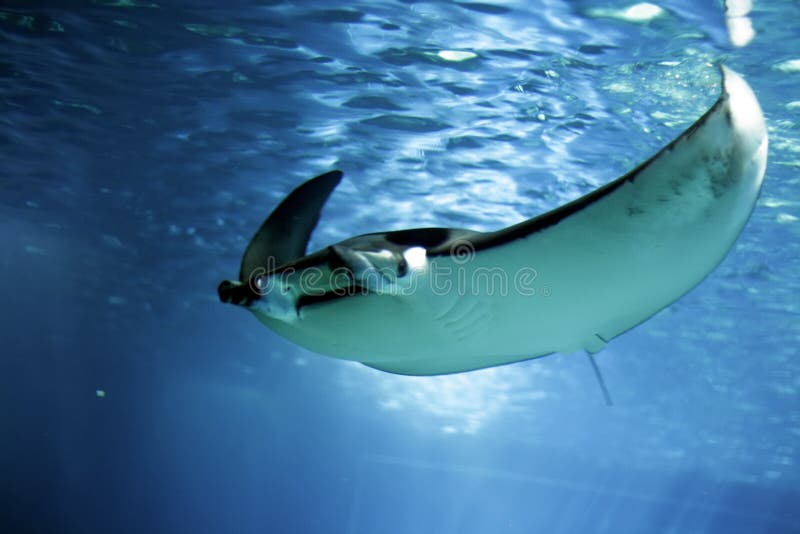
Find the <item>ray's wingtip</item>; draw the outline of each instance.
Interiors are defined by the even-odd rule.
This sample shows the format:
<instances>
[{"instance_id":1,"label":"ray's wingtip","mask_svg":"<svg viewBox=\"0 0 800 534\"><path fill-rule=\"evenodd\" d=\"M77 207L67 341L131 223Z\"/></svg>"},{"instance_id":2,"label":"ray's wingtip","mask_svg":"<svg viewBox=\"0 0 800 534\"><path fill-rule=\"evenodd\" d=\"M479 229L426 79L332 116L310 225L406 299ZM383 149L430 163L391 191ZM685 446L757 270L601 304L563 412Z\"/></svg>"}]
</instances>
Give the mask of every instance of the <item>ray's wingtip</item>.
<instances>
[{"instance_id":1,"label":"ray's wingtip","mask_svg":"<svg viewBox=\"0 0 800 534\"><path fill-rule=\"evenodd\" d=\"M739 81L746 83L740 74L722 62L716 64L721 76L720 87L723 96L730 95L731 91L731 84L738 80Z\"/></svg>"},{"instance_id":2,"label":"ray's wingtip","mask_svg":"<svg viewBox=\"0 0 800 534\"><path fill-rule=\"evenodd\" d=\"M718 67L721 73L723 79L723 83L728 80L733 78L738 79L743 79L742 75L737 71L724 63L719 63Z\"/></svg>"},{"instance_id":3,"label":"ray's wingtip","mask_svg":"<svg viewBox=\"0 0 800 534\"><path fill-rule=\"evenodd\" d=\"M748 134L751 139L766 139L767 135L765 120L762 109L752 88L741 74L729 67L721 63L719 67L722 74L722 98L728 100L731 119L737 130Z\"/></svg>"},{"instance_id":4,"label":"ray's wingtip","mask_svg":"<svg viewBox=\"0 0 800 534\"><path fill-rule=\"evenodd\" d=\"M750 99L757 102L754 92L746 80L740 73L721 62L718 66L721 74L721 85L723 95L731 97L737 96L741 98Z\"/></svg>"}]
</instances>

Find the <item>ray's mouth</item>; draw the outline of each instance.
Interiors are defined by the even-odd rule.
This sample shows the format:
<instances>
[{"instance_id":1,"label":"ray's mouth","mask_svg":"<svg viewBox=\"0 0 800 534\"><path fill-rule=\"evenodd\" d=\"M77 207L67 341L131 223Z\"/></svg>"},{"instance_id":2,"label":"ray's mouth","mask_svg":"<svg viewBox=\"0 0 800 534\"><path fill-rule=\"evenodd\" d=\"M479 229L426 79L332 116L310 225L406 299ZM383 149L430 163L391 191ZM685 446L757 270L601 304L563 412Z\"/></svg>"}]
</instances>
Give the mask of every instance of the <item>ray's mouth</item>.
<instances>
[{"instance_id":1,"label":"ray's mouth","mask_svg":"<svg viewBox=\"0 0 800 534\"><path fill-rule=\"evenodd\" d=\"M295 309L299 313L301 309L327 303L348 297L365 296L377 293L358 283L354 278L350 278L346 284L341 284L323 289L318 287L314 288L307 288L306 292L301 289L295 299ZM269 298L269 292L261 293L254 289L251 285L237 281L225 280L218 285L218 294L220 302L249 308L265 298Z\"/></svg>"}]
</instances>

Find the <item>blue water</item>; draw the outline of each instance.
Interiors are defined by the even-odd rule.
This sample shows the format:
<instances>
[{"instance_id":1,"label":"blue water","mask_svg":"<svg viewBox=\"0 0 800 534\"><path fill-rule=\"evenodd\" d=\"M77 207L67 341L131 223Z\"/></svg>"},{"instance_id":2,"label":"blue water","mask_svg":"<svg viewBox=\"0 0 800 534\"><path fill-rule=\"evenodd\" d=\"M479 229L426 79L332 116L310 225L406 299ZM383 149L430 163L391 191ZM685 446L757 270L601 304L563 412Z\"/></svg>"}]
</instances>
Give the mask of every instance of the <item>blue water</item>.
<instances>
[{"instance_id":1,"label":"blue water","mask_svg":"<svg viewBox=\"0 0 800 534\"><path fill-rule=\"evenodd\" d=\"M800 5L794 0L756 1L750 17L756 36L746 47L731 47L722 9L716 2L664 1L660 11L619 1L354 2L66 0L59 2L5 1L0 9L0 344L0 532L7 533L555 533L800 533L800 299L800 91ZM718 63L722 60L748 78L764 109L770 132L770 160L761 198L745 231L723 264L693 292L646 323L613 341L597 358L616 405L607 407L584 355L560 355L484 371L436 378L403 378L305 352L264 328L245 312L217 301L216 284L237 274L241 253L263 218L290 189L312 176L339 167L347 176L326 208L311 248L370 231L432 225L495 229L543 212L613 179L647 157L699 117L718 95Z\"/></svg>"}]
</instances>

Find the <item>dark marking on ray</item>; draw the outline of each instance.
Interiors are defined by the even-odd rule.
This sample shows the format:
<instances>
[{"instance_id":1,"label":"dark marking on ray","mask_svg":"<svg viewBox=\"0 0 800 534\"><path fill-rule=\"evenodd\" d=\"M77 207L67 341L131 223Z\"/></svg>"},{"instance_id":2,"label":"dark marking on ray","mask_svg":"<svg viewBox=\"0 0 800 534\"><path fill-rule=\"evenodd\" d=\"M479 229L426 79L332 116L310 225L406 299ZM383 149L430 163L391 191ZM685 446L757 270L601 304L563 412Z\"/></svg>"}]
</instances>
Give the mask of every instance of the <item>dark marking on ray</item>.
<instances>
[{"instance_id":1,"label":"dark marking on ray","mask_svg":"<svg viewBox=\"0 0 800 534\"><path fill-rule=\"evenodd\" d=\"M626 209L628 217L633 217L644 214L645 210L638 206L630 206Z\"/></svg>"}]
</instances>

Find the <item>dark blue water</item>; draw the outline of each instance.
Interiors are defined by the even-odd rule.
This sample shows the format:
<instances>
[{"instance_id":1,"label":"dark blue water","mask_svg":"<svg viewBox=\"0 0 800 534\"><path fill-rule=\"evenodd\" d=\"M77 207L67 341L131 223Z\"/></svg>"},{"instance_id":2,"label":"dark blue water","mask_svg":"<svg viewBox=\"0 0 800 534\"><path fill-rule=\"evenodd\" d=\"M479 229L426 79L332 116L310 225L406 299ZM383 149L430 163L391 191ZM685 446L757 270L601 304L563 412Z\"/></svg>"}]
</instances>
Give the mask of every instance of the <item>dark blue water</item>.
<instances>
[{"instance_id":1,"label":"dark blue water","mask_svg":"<svg viewBox=\"0 0 800 534\"><path fill-rule=\"evenodd\" d=\"M800 358L800 180L800 48L800 7L795 0L757 1L750 17L756 36L747 47L731 47L721 7L682 1L632 7L628 2L322 2L298 1L165 2L145 0L5 1L0 8L0 231L0 532L341 533L779 533L800 531ZM308 353L273 334L243 311L216 302L216 284L235 275L247 240L270 209L301 180L337 167L347 175L326 209L311 248L366 231L431 225L495 229L550 209L624 173L692 123L716 98L722 59L749 79L770 124L770 161L761 198L747 228L724 263L696 290L643 325L615 340L598 357L616 406L605 407L591 368L582 354L560 355L495 369L438 378L404 378Z\"/></svg>"}]
</instances>

